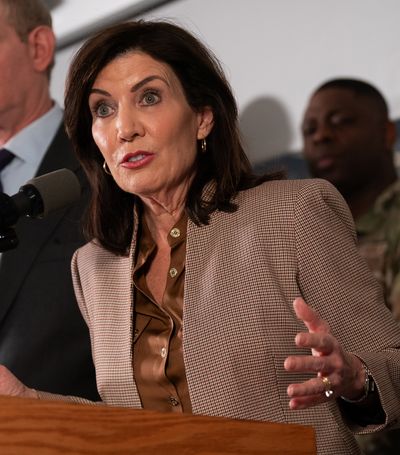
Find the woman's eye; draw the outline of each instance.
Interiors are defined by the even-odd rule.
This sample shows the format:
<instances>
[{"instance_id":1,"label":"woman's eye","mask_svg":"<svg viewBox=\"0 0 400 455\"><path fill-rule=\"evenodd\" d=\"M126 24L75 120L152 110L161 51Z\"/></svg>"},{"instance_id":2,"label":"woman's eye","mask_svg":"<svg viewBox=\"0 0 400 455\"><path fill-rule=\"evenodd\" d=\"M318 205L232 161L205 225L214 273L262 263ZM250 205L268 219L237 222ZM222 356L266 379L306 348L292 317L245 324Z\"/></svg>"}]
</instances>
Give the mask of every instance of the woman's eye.
<instances>
[{"instance_id":1,"label":"woman's eye","mask_svg":"<svg viewBox=\"0 0 400 455\"><path fill-rule=\"evenodd\" d=\"M152 105L157 104L160 100L160 98L158 94L154 92L148 92L146 93L145 93L142 99L142 104L147 105Z\"/></svg>"},{"instance_id":2,"label":"woman's eye","mask_svg":"<svg viewBox=\"0 0 400 455\"><path fill-rule=\"evenodd\" d=\"M108 105L104 103L100 103L96 104L91 108L92 114L95 117L100 117L100 118L109 116L112 112L112 108Z\"/></svg>"},{"instance_id":3,"label":"woman's eye","mask_svg":"<svg viewBox=\"0 0 400 455\"><path fill-rule=\"evenodd\" d=\"M101 104L96 107L95 112L98 117L104 117L108 116L111 112L111 108L105 104Z\"/></svg>"}]
</instances>

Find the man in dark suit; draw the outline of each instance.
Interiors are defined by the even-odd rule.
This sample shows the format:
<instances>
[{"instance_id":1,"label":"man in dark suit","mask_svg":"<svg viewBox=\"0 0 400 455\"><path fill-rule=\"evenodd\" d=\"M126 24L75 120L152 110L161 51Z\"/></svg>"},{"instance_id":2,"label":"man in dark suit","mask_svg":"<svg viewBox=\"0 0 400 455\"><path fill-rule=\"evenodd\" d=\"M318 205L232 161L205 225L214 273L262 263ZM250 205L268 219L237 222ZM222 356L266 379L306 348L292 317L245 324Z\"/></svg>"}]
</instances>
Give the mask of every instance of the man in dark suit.
<instances>
[{"instance_id":1,"label":"man in dark suit","mask_svg":"<svg viewBox=\"0 0 400 455\"><path fill-rule=\"evenodd\" d=\"M0 259L0 361L32 388L93 399L98 399L88 330L77 306L71 282L70 261L73 253L84 241L80 228L80 221L87 197L88 187L82 171L73 154L62 124L62 109L50 98L49 77L54 58L55 38L52 30L50 13L40 0L0 0L0 125L0 157L8 155L7 165L0 170L0 180L4 193L15 194L21 185L31 178L61 168L69 168L77 174L83 186L83 194L80 202L64 210L59 211L41 220L22 219L17 223L16 230L20 245L16 249L2 253Z\"/></svg>"}]
</instances>

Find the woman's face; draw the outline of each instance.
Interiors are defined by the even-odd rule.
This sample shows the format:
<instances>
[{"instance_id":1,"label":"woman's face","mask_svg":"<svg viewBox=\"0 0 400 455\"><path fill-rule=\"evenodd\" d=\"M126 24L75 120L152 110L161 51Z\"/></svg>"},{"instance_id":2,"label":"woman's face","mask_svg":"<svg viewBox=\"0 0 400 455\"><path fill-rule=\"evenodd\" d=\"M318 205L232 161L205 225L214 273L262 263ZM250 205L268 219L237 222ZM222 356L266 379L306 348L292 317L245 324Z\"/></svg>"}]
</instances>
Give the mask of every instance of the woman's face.
<instances>
[{"instance_id":1,"label":"woman's face","mask_svg":"<svg viewBox=\"0 0 400 455\"><path fill-rule=\"evenodd\" d=\"M187 102L180 81L169 66L139 51L134 51L115 58L98 75L93 85L89 98L89 106L92 113L92 131L93 137L107 164L116 182L123 190L137 195L144 200L148 198L157 200L163 204L174 204L175 197L184 198L194 173L194 166L197 149L197 140L205 138L212 128L212 109L204 108L202 112L194 112Z\"/></svg>"}]
</instances>

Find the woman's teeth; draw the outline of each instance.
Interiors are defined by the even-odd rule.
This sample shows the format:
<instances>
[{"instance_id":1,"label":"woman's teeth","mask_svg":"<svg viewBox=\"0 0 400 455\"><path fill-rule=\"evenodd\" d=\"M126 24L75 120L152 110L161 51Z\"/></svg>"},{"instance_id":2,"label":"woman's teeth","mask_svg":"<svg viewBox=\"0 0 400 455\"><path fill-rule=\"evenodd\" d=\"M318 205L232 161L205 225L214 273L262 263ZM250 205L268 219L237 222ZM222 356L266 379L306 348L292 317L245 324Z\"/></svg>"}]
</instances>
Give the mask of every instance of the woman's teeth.
<instances>
[{"instance_id":1,"label":"woman's teeth","mask_svg":"<svg viewBox=\"0 0 400 455\"><path fill-rule=\"evenodd\" d=\"M128 162L135 162L140 160L144 158L144 155L142 154L138 154L140 155L133 156L128 159Z\"/></svg>"}]
</instances>

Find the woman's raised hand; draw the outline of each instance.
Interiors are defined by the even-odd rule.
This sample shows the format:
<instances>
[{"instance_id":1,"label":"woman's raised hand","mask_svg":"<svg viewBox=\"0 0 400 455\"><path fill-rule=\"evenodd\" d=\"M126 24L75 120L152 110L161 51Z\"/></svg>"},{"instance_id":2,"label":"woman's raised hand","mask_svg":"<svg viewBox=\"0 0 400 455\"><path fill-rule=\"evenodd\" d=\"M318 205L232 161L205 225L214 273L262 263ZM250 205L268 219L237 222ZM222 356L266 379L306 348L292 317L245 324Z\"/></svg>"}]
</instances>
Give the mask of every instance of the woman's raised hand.
<instances>
[{"instance_id":1,"label":"woman's raised hand","mask_svg":"<svg viewBox=\"0 0 400 455\"><path fill-rule=\"evenodd\" d=\"M303 409L320 404L335 397L343 397L354 400L364 395L365 375L365 369L360 359L354 355L345 351L337 340L330 332L329 325L301 298L296 298L293 303L296 316L303 321L309 331L296 334L295 343L298 347L311 349L310 355L288 356L283 365L288 372L314 372L317 376L302 383L288 385L287 393L290 398L289 405L291 409Z\"/></svg>"}]
</instances>

